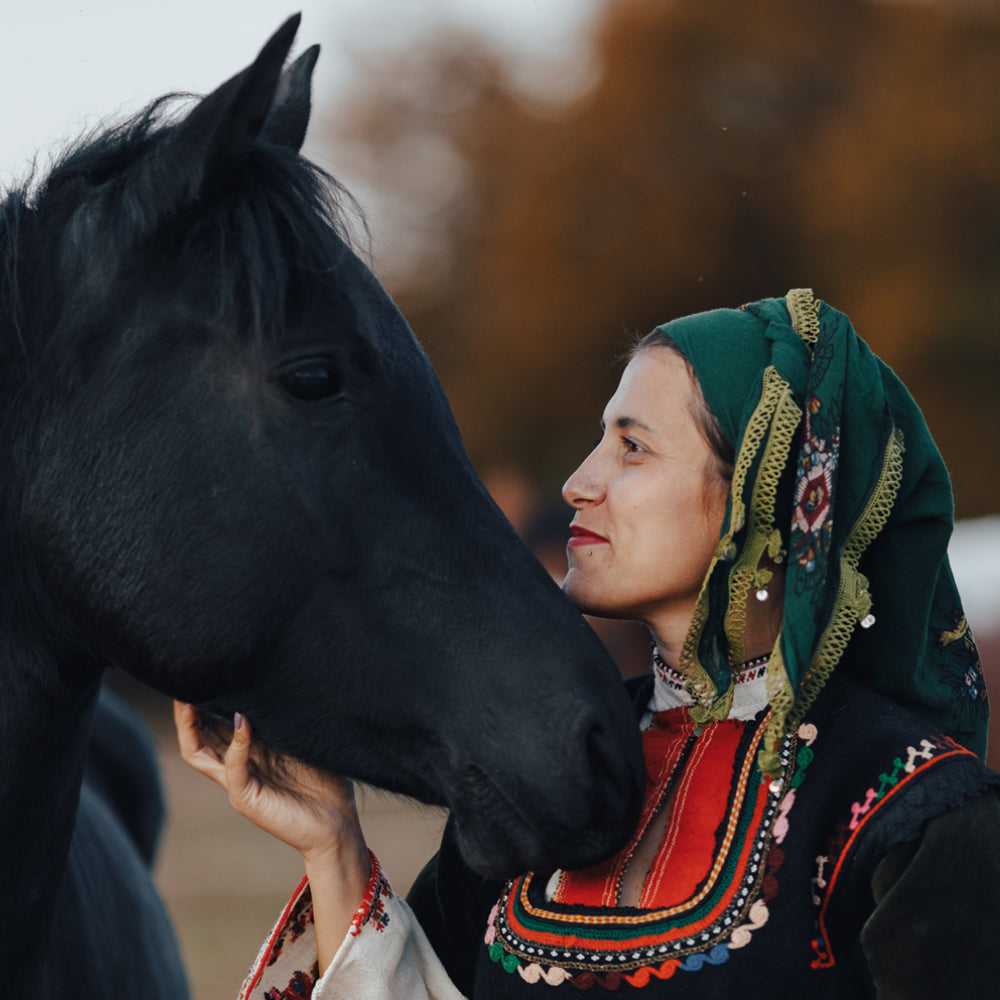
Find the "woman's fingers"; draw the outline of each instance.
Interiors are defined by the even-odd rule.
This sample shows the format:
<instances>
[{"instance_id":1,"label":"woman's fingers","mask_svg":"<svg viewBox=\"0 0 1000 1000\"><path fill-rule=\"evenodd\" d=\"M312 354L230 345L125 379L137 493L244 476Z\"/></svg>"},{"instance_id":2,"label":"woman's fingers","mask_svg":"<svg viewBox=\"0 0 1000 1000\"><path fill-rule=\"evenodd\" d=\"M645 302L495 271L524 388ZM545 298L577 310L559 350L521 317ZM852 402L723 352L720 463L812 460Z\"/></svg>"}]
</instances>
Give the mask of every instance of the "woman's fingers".
<instances>
[{"instance_id":1,"label":"woman's fingers","mask_svg":"<svg viewBox=\"0 0 1000 1000\"><path fill-rule=\"evenodd\" d=\"M226 775L223 755L225 746L219 738L204 729L199 723L197 709L192 705L174 701L174 718L180 752L182 757L191 767L215 781L226 788Z\"/></svg>"},{"instance_id":2,"label":"woman's fingers","mask_svg":"<svg viewBox=\"0 0 1000 1000\"><path fill-rule=\"evenodd\" d=\"M246 807L255 790L260 790L251 778L249 765L252 741L252 734L248 720L237 712L234 716L234 727L233 736L224 757L225 786L229 793L230 802L242 813L241 805Z\"/></svg>"},{"instance_id":3,"label":"woman's fingers","mask_svg":"<svg viewBox=\"0 0 1000 1000\"><path fill-rule=\"evenodd\" d=\"M190 754L197 750L197 727L194 706L175 700L173 704L173 716L177 733L180 750L183 758L187 759Z\"/></svg>"},{"instance_id":4,"label":"woman's fingers","mask_svg":"<svg viewBox=\"0 0 1000 1000\"><path fill-rule=\"evenodd\" d=\"M239 812L249 815L258 803L262 790L261 782L250 773L252 735L249 723L239 712L234 715L232 738L227 742L211 725L202 719L194 706L174 701L174 716L181 756L195 770L213 780L227 791L231 803Z\"/></svg>"},{"instance_id":5,"label":"woman's fingers","mask_svg":"<svg viewBox=\"0 0 1000 1000\"><path fill-rule=\"evenodd\" d=\"M201 715L193 706L175 702L174 715L182 757L192 767L224 788L234 809L264 830L312 858L338 854L344 849L352 850L363 841L350 781L318 770L288 757L252 745L252 731L249 721L238 712L234 717L232 730L221 720Z\"/></svg>"}]
</instances>

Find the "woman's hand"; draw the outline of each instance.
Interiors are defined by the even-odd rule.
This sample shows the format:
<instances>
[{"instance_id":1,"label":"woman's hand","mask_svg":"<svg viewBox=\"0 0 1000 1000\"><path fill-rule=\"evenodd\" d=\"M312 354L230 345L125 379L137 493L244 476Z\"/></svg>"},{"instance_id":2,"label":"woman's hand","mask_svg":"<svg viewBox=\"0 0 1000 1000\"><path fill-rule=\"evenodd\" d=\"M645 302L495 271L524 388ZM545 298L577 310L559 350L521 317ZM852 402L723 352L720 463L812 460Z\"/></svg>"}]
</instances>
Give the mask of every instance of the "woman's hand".
<instances>
[{"instance_id":1,"label":"woman's hand","mask_svg":"<svg viewBox=\"0 0 1000 1000\"><path fill-rule=\"evenodd\" d=\"M195 707L175 701L174 715L181 755L188 764L226 789L232 807L259 827L297 850L303 857L312 892L320 969L325 969L343 941L370 878L371 865L357 813L352 786L348 780L326 774L287 757L253 747L249 722L237 713L229 741L215 727L201 721Z\"/></svg>"},{"instance_id":2,"label":"woman's hand","mask_svg":"<svg viewBox=\"0 0 1000 1000\"><path fill-rule=\"evenodd\" d=\"M200 721L194 706L174 702L174 715L181 755L188 764L224 788L234 809L265 831L293 847L307 858L335 850L345 841L362 839L351 783L345 779L328 775L282 755L262 752L253 747L250 723L237 713L230 743L212 727Z\"/></svg>"}]
</instances>

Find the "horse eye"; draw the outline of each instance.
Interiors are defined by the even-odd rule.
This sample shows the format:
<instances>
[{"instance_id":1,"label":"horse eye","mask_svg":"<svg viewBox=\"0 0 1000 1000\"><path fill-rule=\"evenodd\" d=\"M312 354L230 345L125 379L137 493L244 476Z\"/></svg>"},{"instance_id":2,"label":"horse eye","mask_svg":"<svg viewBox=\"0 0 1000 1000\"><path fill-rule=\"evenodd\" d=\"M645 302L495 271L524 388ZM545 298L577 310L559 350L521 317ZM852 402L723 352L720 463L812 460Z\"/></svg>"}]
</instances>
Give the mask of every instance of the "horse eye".
<instances>
[{"instance_id":1,"label":"horse eye","mask_svg":"<svg viewBox=\"0 0 1000 1000\"><path fill-rule=\"evenodd\" d=\"M332 362L327 359L312 359L305 361L301 361L278 372L277 379L283 390L294 398L305 401L314 401L332 397L340 393L341 385L339 375Z\"/></svg>"}]
</instances>

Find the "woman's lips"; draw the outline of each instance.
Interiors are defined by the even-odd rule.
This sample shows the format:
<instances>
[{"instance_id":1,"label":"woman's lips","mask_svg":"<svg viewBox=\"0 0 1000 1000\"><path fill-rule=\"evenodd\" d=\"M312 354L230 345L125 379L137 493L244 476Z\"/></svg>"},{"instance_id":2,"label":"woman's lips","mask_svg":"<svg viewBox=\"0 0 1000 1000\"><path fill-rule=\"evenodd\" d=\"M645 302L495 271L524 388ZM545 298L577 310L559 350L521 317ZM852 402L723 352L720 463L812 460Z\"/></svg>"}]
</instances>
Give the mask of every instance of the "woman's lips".
<instances>
[{"instance_id":1,"label":"woman's lips","mask_svg":"<svg viewBox=\"0 0 1000 1000\"><path fill-rule=\"evenodd\" d=\"M579 526L570 525L571 536L567 543L568 549L586 546L592 546L600 544L609 544L609 540L606 538Z\"/></svg>"}]
</instances>

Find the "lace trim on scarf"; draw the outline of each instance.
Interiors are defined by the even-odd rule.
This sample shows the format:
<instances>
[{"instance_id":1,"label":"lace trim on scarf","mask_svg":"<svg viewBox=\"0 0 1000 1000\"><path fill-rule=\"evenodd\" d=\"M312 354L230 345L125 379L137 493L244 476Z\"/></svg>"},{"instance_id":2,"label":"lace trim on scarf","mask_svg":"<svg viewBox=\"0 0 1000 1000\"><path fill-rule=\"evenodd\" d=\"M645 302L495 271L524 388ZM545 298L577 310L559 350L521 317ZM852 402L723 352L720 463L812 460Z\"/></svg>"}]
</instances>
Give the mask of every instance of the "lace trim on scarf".
<instances>
[{"instance_id":1,"label":"lace trim on scarf","mask_svg":"<svg viewBox=\"0 0 1000 1000\"><path fill-rule=\"evenodd\" d=\"M885 446L880 475L862 512L850 530L841 550L839 562L840 577L829 620L816 646L798 691L793 691L788 679L780 649L780 634L768 678L768 688L774 712L764 739L759 762L765 773L772 773L778 764L776 748L785 731L801 721L842 657L855 628L869 613L871 604L867 578L857 570L860 558L882 530L889 517L895 502L902 477L904 445L902 431L894 427ZM820 331L819 301L813 298L812 289L797 289L789 292L786 299L793 328L810 350L811 356Z\"/></svg>"},{"instance_id":2,"label":"lace trim on scarf","mask_svg":"<svg viewBox=\"0 0 1000 1000\"><path fill-rule=\"evenodd\" d=\"M715 684L698 659L698 650L709 612L709 582L719 562L736 562L729 573L729 598L726 611L725 628L735 658L742 658L742 635L745 630L745 603L752 587L758 588L770 580L772 572L758 565L766 551L773 559L782 553L781 536L773 522L776 491L794 435L802 414L793 397L790 387L772 365L763 374L761 397L748 422L735 464L731 490L731 511L728 529L718 544L700 593L691 624L680 653L680 666L695 702L690 715L699 724L728 717L733 697L732 684L720 695ZM747 522L747 511L743 498L747 479L763 445L763 454L752 491L748 536L741 553L736 549L735 536ZM792 692L786 676L789 699ZM781 665L780 659L772 670Z\"/></svg>"},{"instance_id":3,"label":"lace trim on scarf","mask_svg":"<svg viewBox=\"0 0 1000 1000\"><path fill-rule=\"evenodd\" d=\"M791 289L786 296L786 307L789 311L792 327L806 345L812 350L816 345L820 331L819 310L819 301L814 298L812 289Z\"/></svg>"},{"instance_id":4,"label":"lace trim on scarf","mask_svg":"<svg viewBox=\"0 0 1000 1000\"><path fill-rule=\"evenodd\" d=\"M793 399L791 388L773 369L769 369L766 379L765 395L775 399L766 442L752 492L747 537L741 555L730 573L728 606L725 621L725 630L733 659L740 662L745 659L744 637L747 625L746 608L751 593L767 586L773 575L771 570L760 565L766 553L773 561L784 556L781 533L773 524L779 482L789 454L794 436L802 417L802 412Z\"/></svg>"}]
</instances>

